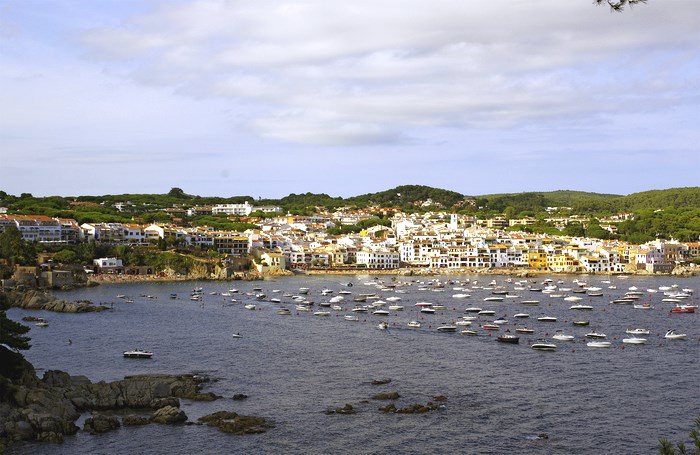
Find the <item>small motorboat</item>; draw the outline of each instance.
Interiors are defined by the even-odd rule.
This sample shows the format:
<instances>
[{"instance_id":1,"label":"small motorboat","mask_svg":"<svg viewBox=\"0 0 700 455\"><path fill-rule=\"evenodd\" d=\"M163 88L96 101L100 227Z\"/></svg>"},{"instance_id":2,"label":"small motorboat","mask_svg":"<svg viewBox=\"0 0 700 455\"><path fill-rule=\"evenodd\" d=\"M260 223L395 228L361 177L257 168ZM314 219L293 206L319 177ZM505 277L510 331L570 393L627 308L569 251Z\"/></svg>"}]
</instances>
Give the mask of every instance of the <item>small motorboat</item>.
<instances>
[{"instance_id":1,"label":"small motorboat","mask_svg":"<svg viewBox=\"0 0 700 455\"><path fill-rule=\"evenodd\" d=\"M242 338L242 335L239 333L234 333L233 335L232 333L232 338Z\"/></svg>"},{"instance_id":2,"label":"small motorboat","mask_svg":"<svg viewBox=\"0 0 700 455\"><path fill-rule=\"evenodd\" d=\"M582 320L580 321L575 321L574 320L573 325L580 326L587 326L589 325L589 321L586 321Z\"/></svg>"},{"instance_id":3,"label":"small motorboat","mask_svg":"<svg viewBox=\"0 0 700 455\"><path fill-rule=\"evenodd\" d=\"M593 307L589 305L581 304L571 305L570 308L572 310L593 310Z\"/></svg>"},{"instance_id":4,"label":"small motorboat","mask_svg":"<svg viewBox=\"0 0 700 455\"><path fill-rule=\"evenodd\" d=\"M559 341L570 341L574 340L575 336L566 334L561 331L557 331L557 333L556 334L552 336L552 339Z\"/></svg>"},{"instance_id":5,"label":"small motorboat","mask_svg":"<svg viewBox=\"0 0 700 455\"><path fill-rule=\"evenodd\" d=\"M411 321L407 324L409 328L420 328L421 326L420 322L416 321Z\"/></svg>"},{"instance_id":6,"label":"small motorboat","mask_svg":"<svg viewBox=\"0 0 700 455\"><path fill-rule=\"evenodd\" d=\"M277 314L282 315L290 315L291 313L291 311L287 308L279 308L276 312Z\"/></svg>"},{"instance_id":7,"label":"small motorboat","mask_svg":"<svg viewBox=\"0 0 700 455\"><path fill-rule=\"evenodd\" d=\"M379 309L374 311L373 310L373 314L377 316L387 316L391 313L387 310Z\"/></svg>"},{"instance_id":8,"label":"small motorboat","mask_svg":"<svg viewBox=\"0 0 700 455\"><path fill-rule=\"evenodd\" d=\"M256 305L254 304L248 304L244 305L244 308L250 310L254 310L256 309Z\"/></svg>"},{"instance_id":9,"label":"small motorboat","mask_svg":"<svg viewBox=\"0 0 700 455\"><path fill-rule=\"evenodd\" d=\"M513 344L518 344L520 339L518 336L510 334L508 334L498 335L497 340L499 342Z\"/></svg>"},{"instance_id":10,"label":"small motorboat","mask_svg":"<svg viewBox=\"0 0 700 455\"><path fill-rule=\"evenodd\" d=\"M534 330L529 328L523 327L521 328L519 328L515 329L515 332L521 334L533 334L534 332Z\"/></svg>"},{"instance_id":11,"label":"small motorboat","mask_svg":"<svg viewBox=\"0 0 700 455\"><path fill-rule=\"evenodd\" d=\"M493 310L482 310L477 313L480 315L494 315L495 313L495 311Z\"/></svg>"},{"instance_id":12,"label":"small motorboat","mask_svg":"<svg viewBox=\"0 0 700 455\"><path fill-rule=\"evenodd\" d=\"M359 321L359 317L355 315L345 315L344 318L345 320L350 321L356 322Z\"/></svg>"},{"instance_id":13,"label":"small motorboat","mask_svg":"<svg viewBox=\"0 0 700 455\"><path fill-rule=\"evenodd\" d=\"M696 308L684 306L678 306L670 310L672 314L673 313L694 313Z\"/></svg>"},{"instance_id":14,"label":"small motorboat","mask_svg":"<svg viewBox=\"0 0 700 455\"><path fill-rule=\"evenodd\" d=\"M383 321L378 324L377 328L381 330L384 330L388 329L389 324L385 321Z\"/></svg>"},{"instance_id":15,"label":"small motorboat","mask_svg":"<svg viewBox=\"0 0 700 455\"><path fill-rule=\"evenodd\" d=\"M469 307L464 310L467 313L478 313L483 310L479 307Z\"/></svg>"},{"instance_id":16,"label":"small motorboat","mask_svg":"<svg viewBox=\"0 0 700 455\"><path fill-rule=\"evenodd\" d=\"M460 331L461 336L462 335L469 336L474 336L478 335L478 332L475 330L474 330L469 329Z\"/></svg>"},{"instance_id":17,"label":"small motorboat","mask_svg":"<svg viewBox=\"0 0 700 455\"><path fill-rule=\"evenodd\" d=\"M421 308L420 312L424 314L433 314L436 312L435 309L434 309L430 307L424 307L422 308Z\"/></svg>"},{"instance_id":18,"label":"small motorboat","mask_svg":"<svg viewBox=\"0 0 700 455\"><path fill-rule=\"evenodd\" d=\"M593 331L586 334L585 337L591 339L604 339L607 337L604 333L600 333Z\"/></svg>"},{"instance_id":19,"label":"small motorboat","mask_svg":"<svg viewBox=\"0 0 700 455\"><path fill-rule=\"evenodd\" d=\"M493 323L499 325L507 324L509 322L507 319L503 318L499 318L495 320L494 319Z\"/></svg>"},{"instance_id":20,"label":"small motorboat","mask_svg":"<svg viewBox=\"0 0 700 455\"><path fill-rule=\"evenodd\" d=\"M637 335L647 335L651 332L649 330L641 328L636 328L634 329L628 329L626 330L626 334Z\"/></svg>"},{"instance_id":21,"label":"small motorboat","mask_svg":"<svg viewBox=\"0 0 700 455\"><path fill-rule=\"evenodd\" d=\"M499 330L499 326L494 324L485 324L480 327L485 330L491 330L496 331L494 330Z\"/></svg>"},{"instance_id":22,"label":"small motorboat","mask_svg":"<svg viewBox=\"0 0 700 455\"><path fill-rule=\"evenodd\" d=\"M132 350L123 352L123 357L128 358L149 359L153 356L153 352L145 351L146 350L136 348Z\"/></svg>"},{"instance_id":23,"label":"small motorboat","mask_svg":"<svg viewBox=\"0 0 700 455\"><path fill-rule=\"evenodd\" d=\"M687 335L685 334L679 334L677 333L673 330L668 330L664 336L665 339L674 340L682 340L686 339Z\"/></svg>"},{"instance_id":24,"label":"small motorboat","mask_svg":"<svg viewBox=\"0 0 700 455\"><path fill-rule=\"evenodd\" d=\"M587 343L588 348L589 347L598 348L607 348L611 347L612 343L607 341L592 341Z\"/></svg>"},{"instance_id":25,"label":"small motorboat","mask_svg":"<svg viewBox=\"0 0 700 455\"><path fill-rule=\"evenodd\" d=\"M531 316L527 313L518 313L513 316L515 318L528 318Z\"/></svg>"},{"instance_id":26,"label":"small motorboat","mask_svg":"<svg viewBox=\"0 0 700 455\"><path fill-rule=\"evenodd\" d=\"M552 316L542 316L537 318L538 321L547 322L556 322L557 320L557 318Z\"/></svg>"},{"instance_id":27,"label":"small motorboat","mask_svg":"<svg viewBox=\"0 0 700 455\"><path fill-rule=\"evenodd\" d=\"M48 321L46 319L42 318L37 318L35 324L35 326L40 327L48 327L49 325Z\"/></svg>"},{"instance_id":28,"label":"small motorboat","mask_svg":"<svg viewBox=\"0 0 700 455\"><path fill-rule=\"evenodd\" d=\"M537 300L524 300L520 303L524 305L535 306L539 305L540 302Z\"/></svg>"},{"instance_id":29,"label":"small motorboat","mask_svg":"<svg viewBox=\"0 0 700 455\"><path fill-rule=\"evenodd\" d=\"M546 341L548 340L541 339L531 345L532 350L549 351L553 351L557 348L556 344Z\"/></svg>"},{"instance_id":30,"label":"small motorboat","mask_svg":"<svg viewBox=\"0 0 700 455\"><path fill-rule=\"evenodd\" d=\"M317 311L313 313L313 315L318 316L330 316L331 312L329 311L325 311L321 310L323 311Z\"/></svg>"},{"instance_id":31,"label":"small motorboat","mask_svg":"<svg viewBox=\"0 0 700 455\"><path fill-rule=\"evenodd\" d=\"M447 333L451 333L456 332L457 328L455 325L442 325L444 326L440 326L435 329L439 332Z\"/></svg>"}]
</instances>

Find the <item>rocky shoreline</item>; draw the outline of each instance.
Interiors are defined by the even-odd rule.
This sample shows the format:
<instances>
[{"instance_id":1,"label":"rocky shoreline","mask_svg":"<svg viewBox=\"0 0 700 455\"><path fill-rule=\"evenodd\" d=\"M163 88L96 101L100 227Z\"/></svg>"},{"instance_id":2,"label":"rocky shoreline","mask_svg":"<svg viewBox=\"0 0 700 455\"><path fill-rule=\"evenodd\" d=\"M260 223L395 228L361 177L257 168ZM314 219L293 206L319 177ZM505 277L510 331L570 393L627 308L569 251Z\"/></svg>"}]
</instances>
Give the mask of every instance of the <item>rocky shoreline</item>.
<instances>
[{"instance_id":1,"label":"rocky shoreline","mask_svg":"<svg viewBox=\"0 0 700 455\"><path fill-rule=\"evenodd\" d=\"M28 290L22 291L12 290L7 292L8 299L13 307L34 310L43 310L64 313L77 313L98 312L110 309L108 306L100 305L96 305L87 300L69 301L57 298L50 293L37 290Z\"/></svg>"},{"instance_id":2,"label":"rocky shoreline","mask_svg":"<svg viewBox=\"0 0 700 455\"><path fill-rule=\"evenodd\" d=\"M65 436L74 435L81 429L75 423L82 414L91 413L84 423L83 431L94 434L115 430L121 426L155 424L204 424L216 427L225 432L244 434L263 432L272 425L265 418L244 416L227 411L224 419L218 412L202 417L199 422L192 423L180 408L180 399L211 401L222 398L210 392L202 393L201 389L209 380L206 376L191 374L153 374L130 376L118 381L93 383L84 376L72 376L65 372L54 370L47 371L40 380L36 375L33 366L18 355L0 346L0 360L5 365L19 365L9 373L9 377L0 376L0 453L12 444L21 441L63 442Z\"/></svg>"}]
</instances>

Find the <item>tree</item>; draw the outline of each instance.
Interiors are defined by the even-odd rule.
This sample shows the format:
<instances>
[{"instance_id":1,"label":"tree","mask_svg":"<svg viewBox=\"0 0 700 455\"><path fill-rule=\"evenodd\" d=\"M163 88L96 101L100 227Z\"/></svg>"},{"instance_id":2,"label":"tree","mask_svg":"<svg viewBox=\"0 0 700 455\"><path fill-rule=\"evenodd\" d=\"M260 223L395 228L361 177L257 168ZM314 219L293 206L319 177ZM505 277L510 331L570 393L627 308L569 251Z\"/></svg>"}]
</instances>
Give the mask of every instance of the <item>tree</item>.
<instances>
[{"instance_id":1,"label":"tree","mask_svg":"<svg viewBox=\"0 0 700 455\"><path fill-rule=\"evenodd\" d=\"M0 293L0 346L5 346L14 350L26 350L30 348L29 340L31 338L24 335L30 330L30 328L7 318L6 312L10 307L9 297L4 293Z\"/></svg>"},{"instance_id":2,"label":"tree","mask_svg":"<svg viewBox=\"0 0 700 455\"><path fill-rule=\"evenodd\" d=\"M174 187L168 192L168 196L180 199L186 198L190 197L180 188Z\"/></svg>"},{"instance_id":3,"label":"tree","mask_svg":"<svg viewBox=\"0 0 700 455\"><path fill-rule=\"evenodd\" d=\"M684 443L677 443L678 452L667 438L661 438L659 441L659 453L663 455L700 455L700 414L695 421L695 428L691 429L690 434L695 450L691 452L687 449Z\"/></svg>"},{"instance_id":4,"label":"tree","mask_svg":"<svg viewBox=\"0 0 700 455\"><path fill-rule=\"evenodd\" d=\"M599 5L604 4L608 4L613 12L622 12L627 4L631 6L641 3L647 3L647 0L617 0L619 1L611 0L594 0Z\"/></svg>"}]
</instances>

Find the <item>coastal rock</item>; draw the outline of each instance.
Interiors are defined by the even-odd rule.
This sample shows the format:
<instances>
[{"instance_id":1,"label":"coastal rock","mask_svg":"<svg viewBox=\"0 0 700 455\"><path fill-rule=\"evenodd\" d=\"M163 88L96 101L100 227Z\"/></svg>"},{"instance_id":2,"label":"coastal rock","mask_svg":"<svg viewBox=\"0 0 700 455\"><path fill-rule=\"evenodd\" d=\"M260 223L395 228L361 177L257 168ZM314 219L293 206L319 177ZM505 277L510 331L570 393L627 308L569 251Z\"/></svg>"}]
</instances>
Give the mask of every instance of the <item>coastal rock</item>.
<instances>
[{"instance_id":1,"label":"coastal rock","mask_svg":"<svg viewBox=\"0 0 700 455\"><path fill-rule=\"evenodd\" d=\"M232 398L232 399L236 401L240 401L244 400L248 398L248 395L242 394L234 394Z\"/></svg>"},{"instance_id":2,"label":"coastal rock","mask_svg":"<svg viewBox=\"0 0 700 455\"><path fill-rule=\"evenodd\" d=\"M223 432L241 435L248 434L262 433L272 426L265 418L252 416L241 416L234 412L220 411L197 419L207 425L215 427Z\"/></svg>"},{"instance_id":3,"label":"coastal rock","mask_svg":"<svg viewBox=\"0 0 700 455\"><path fill-rule=\"evenodd\" d=\"M389 378L385 378L381 379L376 379L371 381L371 384L374 385L382 385L386 384L391 383L392 380Z\"/></svg>"},{"instance_id":4,"label":"coastal rock","mask_svg":"<svg viewBox=\"0 0 700 455\"><path fill-rule=\"evenodd\" d=\"M387 392L376 394L372 397L372 399L377 400L394 400L400 398L400 394L396 391L392 391L394 392Z\"/></svg>"},{"instance_id":5,"label":"coastal rock","mask_svg":"<svg viewBox=\"0 0 700 455\"><path fill-rule=\"evenodd\" d=\"M84 425L83 431L88 432L91 434L97 434L112 431L118 429L121 425L117 417L100 414L93 414L92 417L86 419Z\"/></svg>"},{"instance_id":6,"label":"coastal rock","mask_svg":"<svg viewBox=\"0 0 700 455\"><path fill-rule=\"evenodd\" d=\"M58 299L51 294L35 290L28 290L26 291L12 291L7 293L12 306L18 308L40 310L67 313L82 313L108 310L108 306L94 305L91 302L83 300L72 302L64 300Z\"/></svg>"},{"instance_id":7,"label":"coastal rock","mask_svg":"<svg viewBox=\"0 0 700 455\"><path fill-rule=\"evenodd\" d=\"M166 424L176 424L185 422L188 418L183 411L176 407L170 406L166 406L159 409L154 412L150 420L157 423Z\"/></svg>"}]
</instances>

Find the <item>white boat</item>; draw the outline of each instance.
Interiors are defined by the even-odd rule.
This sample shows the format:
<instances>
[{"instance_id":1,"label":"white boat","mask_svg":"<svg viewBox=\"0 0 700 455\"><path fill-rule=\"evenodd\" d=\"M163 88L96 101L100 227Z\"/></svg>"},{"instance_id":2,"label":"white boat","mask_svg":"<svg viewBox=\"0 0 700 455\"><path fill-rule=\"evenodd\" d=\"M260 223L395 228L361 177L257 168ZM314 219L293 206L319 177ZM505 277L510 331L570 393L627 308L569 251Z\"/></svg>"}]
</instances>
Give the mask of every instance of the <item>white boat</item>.
<instances>
[{"instance_id":1,"label":"white boat","mask_svg":"<svg viewBox=\"0 0 700 455\"><path fill-rule=\"evenodd\" d=\"M254 304L248 304L244 305L244 308L250 310L254 310L256 309L256 305Z\"/></svg>"},{"instance_id":2,"label":"white boat","mask_svg":"<svg viewBox=\"0 0 700 455\"><path fill-rule=\"evenodd\" d=\"M389 311L381 309L378 309L373 312L374 315L381 316L387 316L391 313Z\"/></svg>"},{"instance_id":3,"label":"white boat","mask_svg":"<svg viewBox=\"0 0 700 455\"><path fill-rule=\"evenodd\" d=\"M628 338L625 338L621 341L625 344L644 344L648 341L647 340L646 338L636 337L632 337Z\"/></svg>"},{"instance_id":4,"label":"white boat","mask_svg":"<svg viewBox=\"0 0 700 455\"><path fill-rule=\"evenodd\" d=\"M495 320L494 319L493 324L497 324L500 325L507 324L509 321L507 319L503 318L499 318Z\"/></svg>"},{"instance_id":5,"label":"white boat","mask_svg":"<svg viewBox=\"0 0 700 455\"><path fill-rule=\"evenodd\" d=\"M528 318L531 316L527 313L517 313L512 317L517 318Z\"/></svg>"},{"instance_id":6,"label":"white boat","mask_svg":"<svg viewBox=\"0 0 700 455\"><path fill-rule=\"evenodd\" d=\"M433 308L429 307L424 307L422 308L421 308L420 312L426 314L434 314L435 312L435 310Z\"/></svg>"},{"instance_id":7,"label":"white boat","mask_svg":"<svg viewBox=\"0 0 700 455\"><path fill-rule=\"evenodd\" d=\"M344 318L345 320L352 321L359 321L359 317L355 315L345 315Z\"/></svg>"},{"instance_id":8,"label":"white boat","mask_svg":"<svg viewBox=\"0 0 700 455\"><path fill-rule=\"evenodd\" d=\"M582 298L577 296L568 296L564 298L565 301L574 302L578 302L582 300Z\"/></svg>"},{"instance_id":9,"label":"white boat","mask_svg":"<svg viewBox=\"0 0 700 455\"><path fill-rule=\"evenodd\" d=\"M336 304L337 305L332 305L331 308L332 310L337 311L341 311L344 309L341 306Z\"/></svg>"},{"instance_id":10,"label":"white boat","mask_svg":"<svg viewBox=\"0 0 700 455\"><path fill-rule=\"evenodd\" d=\"M291 311L287 308L279 308L276 312L277 314L282 315L290 315L291 313Z\"/></svg>"},{"instance_id":11,"label":"white boat","mask_svg":"<svg viewBox=\"0 0 700 455\"><path fill-rule=\"evenodd\" d=\"M378 324L377 328L381 330L386 330L388 327L388 323L384 321L383 321Z\"/></svg>"},{"instance_id":12,"label":"white boat","mask_svg":"<svg viewBox=\"0 0 700 455\"><path fill-rule=\"evenodd\" d=\"M439 332L448 333L456 332L457 328L455 325L445 325L437 327L437 331Z\"/></svg>"},{"instance_id":13,"label":"white boat","mask_svg":"<svg viewBox=\"0 0 700 455\"><path fill-rule=\"evenodd\" d=\"M42 318L37 318L36 323L35 321L35 326L40 327L48 327L49 325L48 321L46 319Z\"/></svg>"},{"instance_id":14,"label":"white boat","mask_svg":"<svg viewBox=\"0 0 700 455\"><path fill-rule=\"evenodd\" d=\"M233 335L232 333L232 338L240 338L242 337L240 333L234 333Z\"/></svg>"},{"instance_id":15,"label":"white boat","mask_svg":"<svg viewBox=\"0 0 700 455\"><path fill-rule=\"evenodd\" d=\"M416 321L411 321L407 324L409 328L420 328L421 326L420 322Z\"/></svg>"},{"instance_id":16,"label":"white boat","mask_svg":"<svg viewBox=\"0 0 700 455\"><path fill-rule=\"evenodd\" d=\"M553 351L557 348L556 344L549 342L545 340L538 340L538 341L532 344L531 347L534 350L549 351Z\"/></svg>"},{"instance_id":17,"label":"white boat","mask_svg":"<svg viewBox=\"0 0 700 455\"><path fill-rule=\"evenodd\" d=\"M316 316L330 316L331 313L328 311L317 311L313 313Z\"/></svg>"},{"instance_id":18,"label":"white boat","mask_svg":"<svg viewBox=\"0 0 700 455\"><path fill-rule=\"evenodd\" d=\"M504 300L504 297L496 296L491 296L483 299L485 301L497 301L499 302Z\"/></svg>"},{"instance_id":19,"label":"white boat","mask_svg":"<svg viewBox=\"0 0 700 455\"><path fill-rule=\"evenodd\" d=\"M679 334L677 333L673 330L668 330L664 336L664 338L671 340L682 340L686 339L687 335L685 334Z\"/></svg>"},{"instance_id":20,"label":"white boat","mask_svg":"<svg viewBox=\"0 0 700 455\"><path fill-rule=\"evenodd\" d=\"M387 296L386 301L391 302L396 302L401 300L401 298L399 297L391 296L393 297L388 297Z\"/></svg>"},{"instance_id":21,"label":"white boat","mask_svg":"<svg viewBox=\"0 0 700 455\"><path fill-rule=\"evenodd\" d=\"M592 310L593 308L592 306L583 304L577 304L570 306L571 311L572 310Z\"/></svg>"},{"instance_id":22,"label":"white boat","mask_svg":"<svg viewBox=\"0 0 700 455\"><path fill-rule=\"evenodd\" d=\"M636 335L647 335L651 332L649 330L641 328L636 328L634 329L627 329L626 332L627 334Z\"/></svg>"},{"instance_id":23,"label":"white boat","mask_svg":"<svg viewBox=\"0 0 700 455\"><path fill-rule=\"evenodd\" d=\"M275 303L281 303L281 300L278 298L272 298L271 297L270 302Z\"/></svg>"},{"instance_id":24,"label":"white boat","mask_svg":"<svg viewBox=\"0 0 700 455\"><path fill-rule=\"evenodd\" d=\"M465 299L470 297L470 294L460 293L452 295L452 298L459 299Z\"/></svg>"},{"instance_id":25,"label":"white boat","mask_svg":"<svg viewBox=\"0 0 700 455\"><path fill-rule=\"evenodd\" d=\"M132 350L123 352L123 356L126 358L130 358L149 359L153 356L153 352L151 352L136 348Z\"/></svg>"},{"instance_id":26,"label":"white boat","mask_svg":"<svg viewBox=\"0 0 700 455\"><path fill-rule=\"evenodd\" d=\"M588 348L589 347L598 348L607 348L611 347L612 343L607 341L592 341L587 343Z\"/></svg>"},{"instance_id":27,"label":"white boat","mask_svg":"<svg viewBox=\"0 0 700 455\"><path fill-rule=\"evenodd\" d=\"M585 337L591 339L605 339L606 337L607 336L603 333L600 333L593 331L586 334Z\"/></svg>"},{"instance_id":28,"label":"white boat","mask_svg":"<svg viewBox=\"0 0 700 455\"><path fill-rule=\"evenodd\" d=\"M542 316L537 318L538 321L547 322L556 322L557 320L557 318L552 316Z\"/></svg>"},{"instance_id":29,"label":"white boat","mask_svg":"<svg viewBox=\"0 0 700 455\"><path fill-rule=\"evenodd\" d=\"M572 335L564 334L563 332L559 331L554 335L553 334L552 339L559 341L570 341L574 340L575 337Z\"/></svg>"},{"instance_id":30,"label":"white boat","mask_svg":"<svg viewBox=\"0 0 700 455\"><path fill-rule=\"evenodd\" d=\"M400 305L389 305L388 309L392 311L400 311L404 310L404 306Z\"/></svg>"},{"instance_id":31,"label":"white boat","mask_svg":"<svg viewBox=\"0 0 700 455\"><path fill-rule=\"evenodd\" d=\"M464 311L468 313L478 313L483 310L479 307L469 307L464 310Z\"/></svg>"},{"instance_id":32,"label":"white boat","mask_svg":"<svg viewBox=\"0 0 700 455\"><path fill-rule=\"evenodd\" d=\"M297 305L296 304L295 309L298 311L310 311L310 309L308 306L301 304Z\"/></svg>"}]
</instances>

